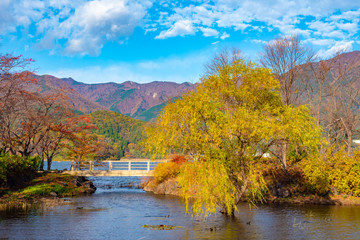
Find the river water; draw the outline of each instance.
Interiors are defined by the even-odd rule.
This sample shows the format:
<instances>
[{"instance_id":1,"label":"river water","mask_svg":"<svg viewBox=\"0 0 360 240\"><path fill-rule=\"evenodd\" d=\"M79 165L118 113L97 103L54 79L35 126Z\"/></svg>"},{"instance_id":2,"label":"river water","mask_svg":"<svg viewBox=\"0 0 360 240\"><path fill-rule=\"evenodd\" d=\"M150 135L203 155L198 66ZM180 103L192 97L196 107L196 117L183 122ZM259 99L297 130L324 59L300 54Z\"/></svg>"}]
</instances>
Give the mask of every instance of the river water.
<instances>
[{"instance_id":1,"label":"river water","mask_svg":"<svg viewBox=\"0 0 360 240\"><path fill-rule=\"evenodd\" d=\"M235 218L230 219L225 217L220 213L206 218L199 218L186 214L184 205L180 198L169 196L161 196L148 193L135 187L126 186L130 183L134 185L140 183L141 179L137 177L102 177L100 178L90 178L98 188L95 194L88 196L72 198L70 204L47 209L32 210L28 213L3 213L0 217L0 239L154 239L360 239L360 206L319 206L309 205L305 206L283 205L261 205L256 208L251 208L245 203L239 205ZM154 230L142 227L145 225L161 225L159 224L180 226L173 230ZM63 169L63 163L56 163L53 168Z\"/></svg>"}]
</instances>

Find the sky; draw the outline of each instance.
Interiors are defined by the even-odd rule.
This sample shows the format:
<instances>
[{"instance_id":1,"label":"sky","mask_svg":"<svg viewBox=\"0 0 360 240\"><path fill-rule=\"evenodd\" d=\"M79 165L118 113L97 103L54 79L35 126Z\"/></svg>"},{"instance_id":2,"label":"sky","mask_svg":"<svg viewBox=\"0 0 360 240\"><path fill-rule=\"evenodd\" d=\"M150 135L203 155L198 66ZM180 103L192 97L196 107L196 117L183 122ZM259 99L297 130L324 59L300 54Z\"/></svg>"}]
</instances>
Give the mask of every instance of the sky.
<instances>
[{"instance_id":1,"label":"sky","mask_svg":"<svg viewBox=\"0 0 360 240\"><path fill-rule=\"evenodd\" d=\"M256 62L265 43L279 37L298 34L304 43L314 48L319 58L324 59L332 57L336 52L360 50L360 1L352 0L291 1L283 0L216 0L210 1L128 0L0 0L0 54L8 53L35 59L31 67L38 74L49 74L58 77L71 77L76 80L87 83L121 82L130 81L145 83L154 81L197 82L204 72L204 64L208 63L216 53L225 48L238 48L250 59Z\"/></svg>"}]
</instances>

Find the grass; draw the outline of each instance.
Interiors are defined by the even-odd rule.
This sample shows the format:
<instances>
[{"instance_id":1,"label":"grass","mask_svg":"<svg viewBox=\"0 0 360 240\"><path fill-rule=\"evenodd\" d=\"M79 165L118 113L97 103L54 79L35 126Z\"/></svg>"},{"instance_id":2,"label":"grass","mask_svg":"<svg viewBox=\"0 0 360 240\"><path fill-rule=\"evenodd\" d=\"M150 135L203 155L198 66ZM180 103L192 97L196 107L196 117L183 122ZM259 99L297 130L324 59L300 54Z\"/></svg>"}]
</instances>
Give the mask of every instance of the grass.
<instances>
[{"instance_id":1,"label":"grass","mask_svg":"<svg viewBox=\"0 0 360 240\"><path fill-rule=\"evenodd\" d=\"M48 173L46 174L41 174L30 182L28 182L24 188L15 190L9 189L2 189L1 193L0 204L0 210L15 208L26 208L31 205L38 200L42 198L67 197L76 196L82 194L85 190L83 186L77 186L75 181L74 181L76 177L68 175L55 173Z\"/></svg>"}]
</instances>

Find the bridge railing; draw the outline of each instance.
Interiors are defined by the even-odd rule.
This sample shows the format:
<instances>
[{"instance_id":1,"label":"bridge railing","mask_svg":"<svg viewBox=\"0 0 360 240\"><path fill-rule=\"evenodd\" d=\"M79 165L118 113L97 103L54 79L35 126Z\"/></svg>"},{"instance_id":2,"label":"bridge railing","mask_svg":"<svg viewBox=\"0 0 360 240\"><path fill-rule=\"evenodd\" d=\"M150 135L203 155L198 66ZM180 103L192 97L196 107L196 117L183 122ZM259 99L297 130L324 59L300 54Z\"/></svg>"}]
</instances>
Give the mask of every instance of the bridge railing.
<instances>
[{"instance_id":1,"label":"bridge railing","mask_svg":"<svg viewBox=\"0 0 360 240\"><path fill-rule=\"evenodd\" d=\"M126 171L139 170L144 170L149 171L154 170L157 165L164 162L168 162L168 160L161 160L141 159L124 159L120 160L116 160L96 161L92 161L74 162L73 160L71 167L71 171L84 171L88 170L93 171L111 171L122 170Z\"/></svg>"}]
</instances>

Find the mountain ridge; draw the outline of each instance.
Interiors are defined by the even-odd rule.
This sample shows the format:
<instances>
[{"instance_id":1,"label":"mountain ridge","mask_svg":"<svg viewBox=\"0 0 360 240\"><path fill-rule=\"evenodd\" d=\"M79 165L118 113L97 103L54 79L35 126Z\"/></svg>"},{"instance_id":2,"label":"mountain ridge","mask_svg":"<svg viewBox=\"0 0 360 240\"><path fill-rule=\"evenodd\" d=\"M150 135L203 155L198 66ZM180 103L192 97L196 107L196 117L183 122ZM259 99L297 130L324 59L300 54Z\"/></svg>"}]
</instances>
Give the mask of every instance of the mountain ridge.
<instances>
[{"instance_id":1,"label":"mountain ridge","mask_svg":"<svg viewBox=\"0 0 360 240\"><path fill-rule=\"evenodd\" d=\"M161 110L165 102L183 94L189 89L193 89L196 85L187 82L183 83L167 82L156 81L142 84L129 81L118 83L110 82L93 84L85 83L77 81L72 78L58 78L54 76L45 74L34 76L40 81L36 84L41 86L41 92L55 91L61 91L66 95L71 106L85 113L90 113L99 110L111 110L131 117L149 121L155 118ZM145 112L153 107L156 111ZM142 113L145 113L146 117L142 116Z\"/></svg>"},{"instance_id":2,"label":"mountain ridge","mask_svg":"<svg viewBox=\"0 0 360 240\"><path fill-rule=\"evenodd\" d=\"M37 84L41 86L41 91L45 92L50 91L61 91L68 97L70 105L84 113L90 113L99 110L109 110L123 114L140 120L149 121L153 120L165 106L167 101L179 97L187 91L195 88L197 85L187 82L181 83L156 81L148 83L138 83L130 81L119 83L112 82L91 84L78 81L70 77L66 78L58 78L51 75L43 75L35 77L40 80ZM360 51L354 51L341 54L331 59L314 62L313 67L318 68L321 62L325 62L330 66L331 70L336 69L338 65L344 68L348 66L356 66L353 71L349 71L353 75L357 75L360 71ZM358 85L360 87L360 79ZM312 79L314 76L310 76Z\"/></svg>"}]
</instances>

